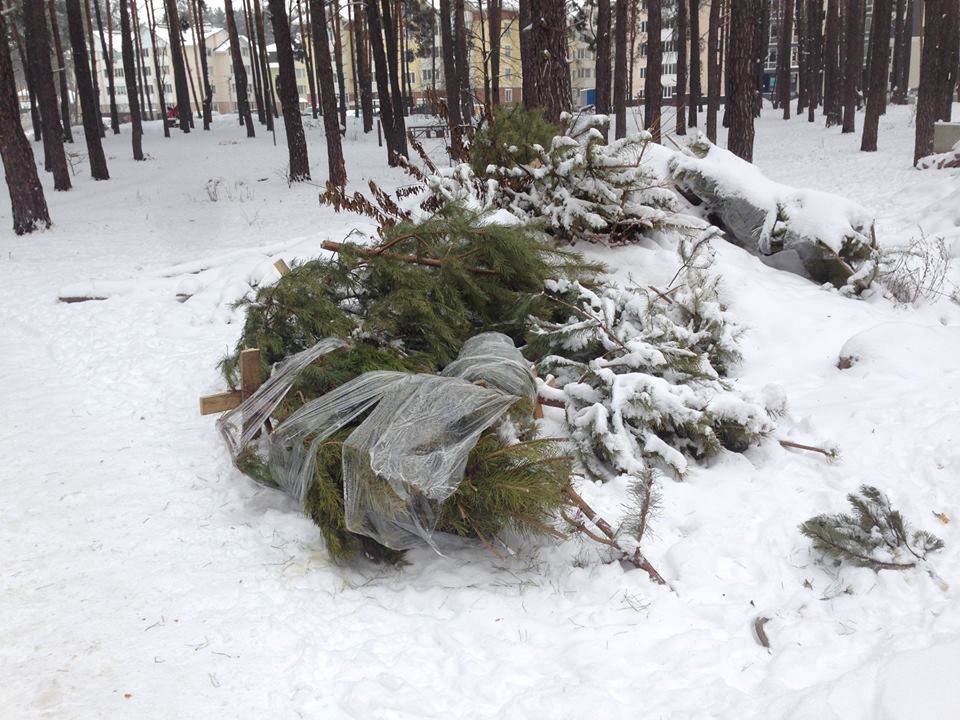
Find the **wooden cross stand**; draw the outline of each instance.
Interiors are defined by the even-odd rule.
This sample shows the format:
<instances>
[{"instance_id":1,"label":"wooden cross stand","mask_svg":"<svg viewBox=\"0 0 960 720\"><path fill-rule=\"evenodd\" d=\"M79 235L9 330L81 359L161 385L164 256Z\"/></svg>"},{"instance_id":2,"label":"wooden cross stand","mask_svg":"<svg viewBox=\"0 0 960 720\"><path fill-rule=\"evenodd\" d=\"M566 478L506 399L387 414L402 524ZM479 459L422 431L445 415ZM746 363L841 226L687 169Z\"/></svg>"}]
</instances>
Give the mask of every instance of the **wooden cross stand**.
<instances>
[{"instance_id":1,"label":"wooden cross stand","mask_svg":"<svg viewBox=\"0 0 960 720\"><path fill-rule=\"evenodd\" d=\"M224 392L200 397L199 402L201 415L220 413L236 408L259 388L262 382L260 358L260 352L258 348L254 348L241 351L239 361L241 386L240 390Z\"/></svg>"}]
</instances>

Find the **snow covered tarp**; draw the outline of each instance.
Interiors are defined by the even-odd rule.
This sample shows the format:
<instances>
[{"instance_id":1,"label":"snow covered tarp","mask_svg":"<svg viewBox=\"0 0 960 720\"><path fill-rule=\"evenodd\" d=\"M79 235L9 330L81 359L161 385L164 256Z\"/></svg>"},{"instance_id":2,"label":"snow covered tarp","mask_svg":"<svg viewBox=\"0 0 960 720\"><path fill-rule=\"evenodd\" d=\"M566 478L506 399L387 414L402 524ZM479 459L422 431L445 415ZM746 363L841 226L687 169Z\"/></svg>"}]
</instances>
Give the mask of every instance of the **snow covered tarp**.
<instances>
[{"instance_id":1,"label":"snow covered tarp","mask_svg":"<svg viewBox=\"0 0 960 720\"><path fill-rule=\"evenodd\" d=\"M864 207L839 196L815 190L790 187L770 180L754 165L699 137L690 144L688 153L676 153L669 163L669 172L682 190L705 204L710 219L723 227L732 241L750 250L769 256L786 250L796 253L806 273L817 282L829 282L838 287L846 285L866 285L873 266L874 243L871 237L873 218Z\"/></svg>"}]
</instances>

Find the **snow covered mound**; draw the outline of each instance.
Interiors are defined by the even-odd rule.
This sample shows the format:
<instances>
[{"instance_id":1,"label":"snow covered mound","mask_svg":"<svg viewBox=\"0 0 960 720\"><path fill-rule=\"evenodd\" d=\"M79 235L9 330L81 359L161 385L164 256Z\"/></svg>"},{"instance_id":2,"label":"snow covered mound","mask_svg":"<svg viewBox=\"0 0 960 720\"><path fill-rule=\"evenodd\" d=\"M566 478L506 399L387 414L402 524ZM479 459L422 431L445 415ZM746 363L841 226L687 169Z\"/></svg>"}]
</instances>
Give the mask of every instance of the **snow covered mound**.
<instances>
[{"instance_id":1,"label":"snow covered mound","mask_svg":"<svg viewBox=\"0 0 960 720\"><path fill-rule=\"evenodd\" d=\"M960 373L957 359L960 355L960 328L953 327L931 326L899 322L886 322L859 333L848 340L843 346L840 352L839 366L844 369L862 364L865 368L897 371L907 373L918 366L918 360L922 357L924 370L951 375Z\"/></svg>"},{"instance_id":2,"label":"snow covered mound","mask_svg":"<svg viewBox=\"0 0 960 720\"><path fill-rule=\"evenodd\" d=\"M798 255L806 273L819 282L830 282L840 287L849 282L859 263L871 257L873 244L870 235L873 218L865 208L841 197L820 191L790 187L770 180L754 165L698 137L689 146L689 153L676 153L669 163L670 174L683 190L705 204L708 215L726 230L732 241L750 250L768 255L791 250Z\"/></svg>"}]
</instances>

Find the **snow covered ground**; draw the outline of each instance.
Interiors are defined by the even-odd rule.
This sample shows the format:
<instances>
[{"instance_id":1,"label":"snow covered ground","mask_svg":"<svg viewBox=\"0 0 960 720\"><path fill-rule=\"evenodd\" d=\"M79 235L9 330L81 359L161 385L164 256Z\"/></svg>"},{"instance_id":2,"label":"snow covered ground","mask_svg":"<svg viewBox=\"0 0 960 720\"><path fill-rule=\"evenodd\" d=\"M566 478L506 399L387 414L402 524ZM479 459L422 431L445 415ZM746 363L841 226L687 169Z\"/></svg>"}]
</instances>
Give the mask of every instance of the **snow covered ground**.
<instances>
[{"instance_id":1,"label":"snow covered ground","mask_svg":"<svg viewBox=\"0 0 960 720\"><path fill-rule=\"evenodd\" d=\"M476 546L446 558L416 550L407 569L333 566L325 557L317 530L283 494L258 486L234 470L209 418L197 416L197 396L222 389L214 364L236 341L240 316L229 304L255 283L275 280L274 260L318 256L323 239L341 240L356 221L317 204L326 166L321 126L307 127L316 185L286 186L286 150L264 134L250 141L225 117L212 130L164 140L156 123L147 127L145 164L129 160L129 135L106 139L112 180L93 184L80 165L73 192L48 195L54 229L13 238L5 188L0 195L0 284L4 345L0 363L0 718L588 718L935 720L958 717L960 650L960 307L945 300L904 309L881 297L853 301L771 268L735 246L717 244L725 301L746 332L742 383L780 385L790 404L778 436L842 449L839 464L769 442L742 455L728 453L663 488L663 507L644 550L674 589L652 585L642 571L625 573L585 545L527 546L506 562ZM859 137L767 113L758 125L756 163L777 181L840 193L877 211L881 243L903 244L922 229L960 256L960 171L913 171L911 109L893 107L881 122L880 153L859 153ZM881 487L907 518L946 541L931 562L950 588L942 589L927 574L824 568L796 527L811 515L845 509L844 495L865 482ZM383 152L351 124L345 148L352 187L363 189L369 177L391 189L408 181L383 165ZM664 283L676 268L670 250L650 245L592 252L645 282ZM610 484L585 489L589 501L611 520L619 515L625 488ZM752 632L757 617L765 617L771 649L762 648ZM62 294L94 294L107 300L71 304L56 302ZM859 357L850 370L835 367L841 353Z\"/></svg>"}]
</instances>

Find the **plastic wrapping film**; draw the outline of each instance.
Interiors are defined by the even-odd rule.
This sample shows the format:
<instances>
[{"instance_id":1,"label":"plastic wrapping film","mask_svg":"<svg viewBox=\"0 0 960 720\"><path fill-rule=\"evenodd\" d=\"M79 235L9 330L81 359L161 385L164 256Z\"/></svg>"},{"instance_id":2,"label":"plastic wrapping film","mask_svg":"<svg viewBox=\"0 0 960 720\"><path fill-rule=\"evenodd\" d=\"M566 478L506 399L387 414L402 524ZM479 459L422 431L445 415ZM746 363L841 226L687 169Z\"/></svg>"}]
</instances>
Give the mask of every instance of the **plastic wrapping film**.
<instances>
[{"instance_id":1,"label":"plastic wrapping film","mask_svg":"<svg viewBox=\"0 0 960 720\"><path fill-rule=\"evenodd\" d=\"M271 476L281 488L302 503L314 472L317 446L365 413L370 412L343 442L342 461L346 526L352 532L365 535L388 547L402 551L425 541L433 547L437 505L454 493L464 478L468 457L483 432L496 423L519 398L534 399L536 390L530 366L506 335L485 332L466 341L457 359L441 375L369 372L304 405L259 442L268 459ZM345 345L341 340L326 339L279 365L269 380L241 406L223 416L218 424L234 458L254 441L256 430L277 406L301 370L322 355Z\"/></svg>"}]
</instances>

